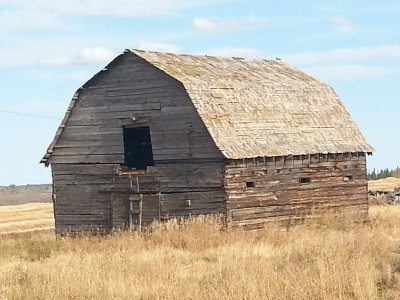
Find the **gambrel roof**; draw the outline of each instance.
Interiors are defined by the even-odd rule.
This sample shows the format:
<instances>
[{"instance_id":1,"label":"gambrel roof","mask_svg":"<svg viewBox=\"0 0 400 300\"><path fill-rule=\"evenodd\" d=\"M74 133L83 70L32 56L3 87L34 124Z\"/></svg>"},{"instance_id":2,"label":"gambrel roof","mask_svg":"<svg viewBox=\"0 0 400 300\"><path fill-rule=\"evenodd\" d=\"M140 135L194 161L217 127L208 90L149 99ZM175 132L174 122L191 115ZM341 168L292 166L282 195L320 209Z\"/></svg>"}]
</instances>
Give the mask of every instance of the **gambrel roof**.
<instances>
[{"instance_id":1,"label":"gambrel roof","mask_svg":"<svg viewBox=\"0 0 400 300\"><path fill-rule=\"evenodd\" d=\"M126 50L123 55L137 55L149 63L182 83L192 102L218 148L226 158L233 159L323 153L372 152L373 148L368 144L333 89L324 83L311 77L279 60L248 60L237 58L224 58L208 56L183 55L135 50ZM49 148L47 159L51 154L51 150L57 140L57 136ZM62 123L66 125L67 116Z\"/></svg>"},{"instance_id":2,"label":"gambrel roof","mask_svg":"<svg viewBox=\"0 0 400 300\"><path fill-rule=\"evenodd\" d=\"M279 60L247 60L235 58L224 58L205 56L182 55L130 50L164 72L180 81L183 85L216 144L225 157L232 159L271 156L281 156L301 154L358 152L371 152L374 150L366 141L332 88Z\"/></svg>"}]
</instances>

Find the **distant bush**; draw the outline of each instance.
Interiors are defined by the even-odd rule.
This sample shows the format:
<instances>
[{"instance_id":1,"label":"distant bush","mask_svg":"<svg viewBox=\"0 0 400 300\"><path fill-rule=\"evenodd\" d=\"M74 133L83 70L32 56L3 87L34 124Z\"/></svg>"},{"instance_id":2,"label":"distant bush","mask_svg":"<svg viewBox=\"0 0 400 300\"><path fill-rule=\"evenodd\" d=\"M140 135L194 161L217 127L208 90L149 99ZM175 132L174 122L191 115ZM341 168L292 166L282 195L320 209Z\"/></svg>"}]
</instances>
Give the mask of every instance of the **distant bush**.
<instances>
[{"instance_id":1,"label":"distant bush","mask_svg":"<svg viewBox=\"0 0 400 300\"><path fill-rule=\"evenodd\" d=\"M372 172L368 172L367 176L368 180L375 180L382 179L390 177L395 177L400 178L400 168L398 167L395 169L391 169L393 170L387 169L389 168L383 169L378 171L374 168Z\"/></svg>"},{"instance_id":2,"label":"distant bush","mask_svg":"<svg viewBox=\"0 0 400 300\"><path fill-rule=\"evenodd\" d=\"M44 184L42 185L26 185L20 186L12 185L5 187L0 187L0 205L16 205L30 203L45 203L52 202L51 193L51 184Z\"/></svg>"}]
</instances>

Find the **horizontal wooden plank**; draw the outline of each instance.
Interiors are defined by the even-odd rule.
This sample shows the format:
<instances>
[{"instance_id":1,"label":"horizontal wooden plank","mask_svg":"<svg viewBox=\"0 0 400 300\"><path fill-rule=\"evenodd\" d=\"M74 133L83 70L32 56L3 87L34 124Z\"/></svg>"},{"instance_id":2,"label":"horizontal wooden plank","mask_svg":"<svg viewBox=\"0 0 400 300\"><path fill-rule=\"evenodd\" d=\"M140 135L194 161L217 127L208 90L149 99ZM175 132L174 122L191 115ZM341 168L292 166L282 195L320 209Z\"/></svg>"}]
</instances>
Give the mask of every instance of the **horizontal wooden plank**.
<instances>
[{"instance_id":1,"label":"horizontal wooden plank","mask_svg":"<svg viewBox=\"0 0 400 300\"><path fill-rule=\"evenodd\" d=\"M121 104L117 101L112 102L108 101L108 104L103 106L98 103L94 106L86 107L78 105L73 109L73 112L70 117L73 119L79 116L84 116L86 115L89 119L92 115L106 117L108 116L102 114L110 114L111 118L118 118L120 113L125 113L131 111L156 110L161 110L161 102L151 102L143 101L143 103L138 103L138 101L131 101Z\"/></svg>"},{"instance_id":2,"label":"horizontal wooden plank","mask_svg":"<svg viewBox=\"0 0 400 300\"><path fill-rule=\"evenodd\" d=\"M341 207L337 207L333 209L322 209L317 211L313 211L313 214L303 215L293 215L283 214L279 216L272 216L268 217L260 216L260 218L247 219L241 220L230 220L229 226L234 228L237 227L241 227L245 229L257 229L262 228L269 223L276 222L302 220L305 218L315 218L320 217L327 213L331 212L342 213L353 213L367 216L368 210L368 205L363 205L345 206Z\"/></svg>"},{"instance_id":3,"label":"horizontal wooden plank","mask_svg":"<svg viewBox=\"0 0 400 300\"><path fill-rule=\"evenodd\" d=\"M115 144L119 145L123 145L123 139L122 130L117 133L103 132L105 133L88 134L86 133L82 134L78 131L71 132L67 133L64 132L57 143L57 146L66 147L70 145L70 142L77 142L84 147L86 144L91 142L96 143L101 143L101 145L104 145L105 141L111 145ZM71 145L72 147L76 147L76 145Z\"/></svg>"},{"instance_id":4,"label":"horizontal wooden plank","mask_svg":"<svg viewBox=\"0 0 400 300\"><path fill-rule=\"evenodd\" d=\"M62 164L58 163L56 164L52 164L52 171L54 175L68 174L83 175L111 175L116 174L117 167L118 169L120 164Z\"/></svg>"},{"instance_id":5,"label":"horizontal wooden plank","mask_svg":"<svg viewBox=\"0 0 400 300\"><path fill-rule=\"evenodd\" d=\"M102 139L97 137L96 139L86 139L82 138L72 139L67 139L65 138L58 142L54 149L63 148L72 148L93 147L98 147L107 146L105 147L115 146L124 147L124 143L122 138L120 138L120 135L113 135L115 136L111 139L107 139L109 138ZM109 137L112 135L106 135Z\"/></svg>"},{"instance_id":6,"label":"horizontal wooden plank","mask_svg":"<svg viewBox=\"0 0 400 300\"><path fill-rule=\"evenodd\" d=\"M90 146L70 147L54 147L53 151L53 155L55 156L74 155L93 155L91 154L100 155L109 155L124 154L124 146L122 145L102 145L100 146L94 146L88 147Z\"/></svg>"},{"instance_id":7,"label":"horizontal wooden plank","mask_svg":"<svg viewBox=\"0 0 400 300\"><path fill-rule=\"evenodd\" d=\"M48 161L49 163L56 164L56 163L73 164L79 163L80 164L86 163L90 164L97 163L111 164L118 163L116 164L123 163L124 161L124 155L122 154L105 155L101 154L102 155L91 154L93 155L67 155L50 157Z\"/></svg>"}]
</instances>

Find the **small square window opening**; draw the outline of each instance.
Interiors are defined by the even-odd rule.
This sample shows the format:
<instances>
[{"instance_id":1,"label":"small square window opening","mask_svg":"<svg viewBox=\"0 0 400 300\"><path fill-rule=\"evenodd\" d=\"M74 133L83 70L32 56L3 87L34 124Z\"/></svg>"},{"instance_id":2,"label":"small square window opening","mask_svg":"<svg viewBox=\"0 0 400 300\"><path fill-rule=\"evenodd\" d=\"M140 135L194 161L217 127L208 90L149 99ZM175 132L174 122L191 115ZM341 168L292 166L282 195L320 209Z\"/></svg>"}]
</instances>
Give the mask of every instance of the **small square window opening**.
<instances>
[{"instance_id":1,"label":"small square window opening","mask_svg":"<svg viewBox=\"0 0 400 300\"><path fill-rule=\"evenodd\" d=\"M343 181L348 182L346 181L351 181L353 178L353 176L349 175L350 176L345 176L343 177Z\"/></svg>"},{"instance_id":2,"label":"small square window opening","mask_svg":"<svg viewBox=\"0 0 400 300\"><path fill-rule=\"evenodd\" d=\"M302 184L307 184L311 182L311 178L309 177L303 177L299 179L299 183Z\"/></svg>"},{"instance_id":3,"label":"small square window opening","mask_svg":"<svg viewBox=\"0 0 400 300\"><path fill-rule=\"evenodd\" d=\"M255 182L250 181L246 181L246 188L255 188Z\"/></svg>"}]
</instances>

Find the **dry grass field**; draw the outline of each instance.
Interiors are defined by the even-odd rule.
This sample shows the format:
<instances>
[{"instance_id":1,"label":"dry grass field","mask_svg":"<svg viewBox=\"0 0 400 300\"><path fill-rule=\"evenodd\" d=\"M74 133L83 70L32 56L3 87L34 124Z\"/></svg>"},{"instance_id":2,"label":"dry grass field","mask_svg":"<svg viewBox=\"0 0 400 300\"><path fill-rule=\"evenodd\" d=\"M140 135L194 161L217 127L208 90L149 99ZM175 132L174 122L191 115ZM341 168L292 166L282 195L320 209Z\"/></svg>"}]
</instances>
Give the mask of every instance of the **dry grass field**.
<instances>
[{"instance_id":1,"label":"dry grass field","mask_svg":"<svg viewBox=\"0 0 400 300\"><path fill-rule=\"evenodd\" d=\"M358 222L346 216L309 221L297 226L286 228L272 226L255 232L226 231L218 220L210 218L198 218L181 223L173 222L155 225L149 230L141 235L132 232L116 233L106 237L86 236L72 238L56 239L51 232L35 232L0 236L0 299L308 299L400 299L400 206L375 206L370 209L370 219L366 222Z\"/></svg>"},{"instance_id":2,"label":"dry grass field","mask_svg":"<svg viewBox=\"0 0 400 300\"><path fill-rule=\"evenodd\" d=\"M376 180L370 180L368 183L368 190L371 191L390 192L392 192L400 188L400 178L393 177L389 177L387 178Z\"/></svg>"},{"instance_id":3,"label":"dry grass field","mask_svg":"<svg viewBox=\"0 0 400 300\"><path fill-rule=\"evenodd\" d=\"M27 204L18 205L10 206L0 206L0 235L8 234L13 233L20 233L33 231L50 230L54 228L54 223L53 208L51 203L31 203Z\"/></svg>"}]
</instances>

